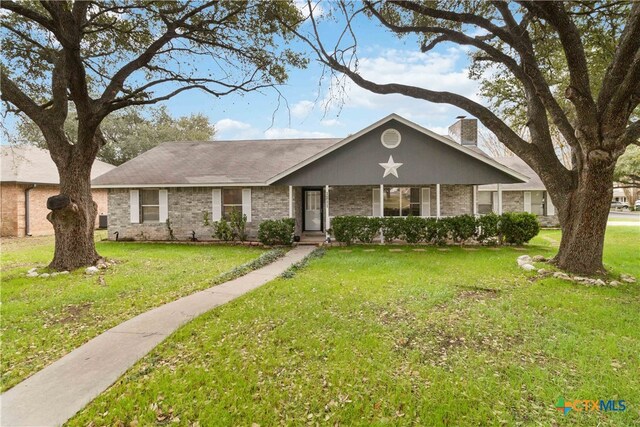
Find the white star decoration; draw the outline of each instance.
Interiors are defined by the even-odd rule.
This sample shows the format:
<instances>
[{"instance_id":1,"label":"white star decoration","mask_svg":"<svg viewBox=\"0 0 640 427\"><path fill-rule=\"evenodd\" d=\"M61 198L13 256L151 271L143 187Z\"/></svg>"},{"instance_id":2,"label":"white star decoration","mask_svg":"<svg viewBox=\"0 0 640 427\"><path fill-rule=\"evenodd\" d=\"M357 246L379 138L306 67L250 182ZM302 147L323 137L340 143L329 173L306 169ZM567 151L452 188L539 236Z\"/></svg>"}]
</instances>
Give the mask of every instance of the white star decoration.
<instances>
[{"instance_id":1,"label":"white star decoration","mask_svg":"<svg viewBox=\"0 0 640 427\"><path fill-rule=\"evenodd\" d=\"M395 163L391 154L387 163L379 163L379 165L383 167L385 169L384 173L383 178L389 175L393 175L397 178L398 178L398 174L397 170L401 165L402 167L403 163Z\"/></svg>"}]
</instances>

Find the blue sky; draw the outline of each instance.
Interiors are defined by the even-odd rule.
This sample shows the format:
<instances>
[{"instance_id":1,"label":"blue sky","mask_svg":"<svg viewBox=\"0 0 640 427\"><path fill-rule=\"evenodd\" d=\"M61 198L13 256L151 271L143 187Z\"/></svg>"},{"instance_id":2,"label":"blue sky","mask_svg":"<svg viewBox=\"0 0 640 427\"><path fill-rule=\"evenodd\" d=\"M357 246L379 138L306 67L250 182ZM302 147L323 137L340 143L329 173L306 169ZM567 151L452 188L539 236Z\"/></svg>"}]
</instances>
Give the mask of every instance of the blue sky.
<instances>
[{"instance_id":1,"label":"blue sky","mask_svg":"<svg viewBox=\"0 0 640 427\"><path fill-rule=\"evenodd\" d=\"M435 104L398 95L377 95L360 88L349 81L346 82L343 102L332 98L332 83L328 77L321 84L322 66L312 59L308 67L301 70L291 70L288 82L279 88L288 105L281 98L279 109L277 92L268 90L263 93L251 93L243 95L231 95L217 99L203 93L191 92L180 95L166 103L172 113L179 115L202 113L208 116L217 129L216 139L293 138L304 137L341 137L356 132L390 113L397 113L434 131L444 134L447 127L455 121L455 116L468 113L446 104ZM478 83L468 78L467 67L468 63L465 49L452 45L445 45L423 55L419 50L419 44L415 38L400 39L372 21L364 19L356 22L354 27L359 39L358 49L361 74L379 83L393 82L416 85L436 90L447 90L478 99L476 95ZM321 26L324 35L330 35L338 29L330 23L324 22ZM302 43L295 43L295 48L306 49Z\"/></svg>"}]
</instances>

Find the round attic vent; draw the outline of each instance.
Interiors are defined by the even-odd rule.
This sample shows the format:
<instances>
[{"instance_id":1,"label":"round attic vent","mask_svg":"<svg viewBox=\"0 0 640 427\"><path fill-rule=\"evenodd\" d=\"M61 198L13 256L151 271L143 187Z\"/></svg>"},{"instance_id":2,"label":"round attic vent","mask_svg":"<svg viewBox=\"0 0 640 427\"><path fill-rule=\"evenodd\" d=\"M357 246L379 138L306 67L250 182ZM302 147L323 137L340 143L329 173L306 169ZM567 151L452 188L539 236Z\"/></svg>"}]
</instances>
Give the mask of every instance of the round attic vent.
<instances>
[{"instance_id":1,"label":"round attic vent","mask_svg":"<svg viewBox=\"0 0 640 427\"><path fill-rule=\"evenodd\" d=\"M381 138L382 143L385 147L390 149L395 148L400 144L401 140L401 136L400 132L395 129L387 129L382 133Z\"/></svg>"}]
</instances>

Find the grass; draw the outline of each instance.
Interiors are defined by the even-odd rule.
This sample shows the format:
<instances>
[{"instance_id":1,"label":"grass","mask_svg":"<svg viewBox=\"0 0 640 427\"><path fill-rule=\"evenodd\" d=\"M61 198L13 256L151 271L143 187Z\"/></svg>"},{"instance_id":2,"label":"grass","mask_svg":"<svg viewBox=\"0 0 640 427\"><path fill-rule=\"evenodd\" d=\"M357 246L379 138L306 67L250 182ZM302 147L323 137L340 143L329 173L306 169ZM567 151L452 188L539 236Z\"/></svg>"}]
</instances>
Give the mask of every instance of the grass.
<instances>
[{"instance_id":1,"label":"grass","mask_svg":"<svg viewBox=\"0 0 640 427\"><path fill-rule=\"evenodd\" d=\"M3 239L1 256L2 272L0 277L2 284L1 307L2 359L1 364L2 390L6 390L100 333L134 316L152 308L207 287L224 278L238 266L256 259L265 252L261 249L235 246L176 245L115 242L97 242L99 254L110 259L120 260L118 264L93 276L84 275L83 269L70 274L47 278L26 278L25 273L34 266L45 267L53 254L53 238Z\"/></svg>"},{"instance_id":2,"label":"grass","mask_svg":"<svg viewBox=\"0 0 640 427\"><path fill-rule=\"evenodd\" d=\"M178 425L389 425L584 425L619 426L640 424L640 284L614 288L586 287L550 278L540 280L516 267L515 258L522 253L552 255L560 238L559 231L543 231L524 252L508 248L471 250L427 248L421 253L404 246L400 252L390 252L388 247L332 248L287 279L283 277L199 318L179 330L138 363L115 384L68 423L72 426L102 425L148 425L174 422ZM640 231L627 227L607 230L605 262L613 273L627 272L640 277L639 247ZM626 412L560 413L553 406L559 399L626 400Z\"/></svg>"}]
</instances>

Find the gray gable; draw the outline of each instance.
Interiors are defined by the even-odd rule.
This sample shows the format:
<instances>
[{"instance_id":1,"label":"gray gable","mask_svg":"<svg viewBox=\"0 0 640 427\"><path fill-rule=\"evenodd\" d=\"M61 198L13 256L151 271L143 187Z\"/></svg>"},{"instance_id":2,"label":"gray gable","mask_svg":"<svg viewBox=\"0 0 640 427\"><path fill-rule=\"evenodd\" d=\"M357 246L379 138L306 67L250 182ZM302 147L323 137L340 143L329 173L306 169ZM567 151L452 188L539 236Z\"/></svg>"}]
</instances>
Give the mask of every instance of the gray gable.
<instances>
[{"instance_id":1,"label":"gray gable","mask_svg":"<svg viewBox=\"0 0 640 427\"><path fill-rule=\"evenodd\" d=\"M257 140L235 141L185 142L171 142L162 144L144 153L96 179L91 183L96 187L169 186L194 186L248 184L263 184L276 175L294 166L340 141L342 139L300 139L296 140Z\"/></svg>"},{"instance_id":2,"label":"gray gable","mask_svg":"<svg viewBox=\"0 0 640 427\"><path fill-rule=\"evenodd\" d=\"M509 170L487 158L479 155L466 147L451 147L452 143L443 141L442 137L429 135L392 117L352 140L273 182L279 184L301 186L334 185L370 185L459 184L517 183L524 181L515 177L515 172ZM401 135L401 142L397 147L390 149L381 144L381 134L388 129L397 129ZM380 164L388 162L391 155L394 162L403 164L397 169L398 177L391 175L383 177L385 170Z\"/></svg>"}]
</instances>

